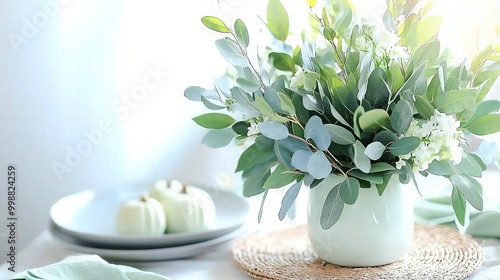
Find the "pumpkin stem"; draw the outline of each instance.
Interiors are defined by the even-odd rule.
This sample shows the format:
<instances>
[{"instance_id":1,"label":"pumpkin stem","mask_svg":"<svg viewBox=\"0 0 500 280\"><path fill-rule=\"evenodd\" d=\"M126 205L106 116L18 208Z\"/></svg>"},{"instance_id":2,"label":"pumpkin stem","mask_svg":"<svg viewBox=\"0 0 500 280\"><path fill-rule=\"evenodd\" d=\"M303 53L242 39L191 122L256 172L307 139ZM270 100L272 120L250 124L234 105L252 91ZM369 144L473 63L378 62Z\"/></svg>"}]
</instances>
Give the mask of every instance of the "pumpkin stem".
<instances>
[{"instance_id":1,"label":"pumpkin stem","mask_svg":"<svg viewBox=\"0 0 500 280\"><path fill-rule=\"evenodd\" d=\"M140 200L142 202L146 202L147 200L147 195L141 195Z\"/></svg>"},{"instance_id":2,"label":"pumpkin stem","mask_svg":"<svg viewBox=\"0 0 500 280\"><path fill-rule=\"evenodd\" d=\"M181 193L183 194L187 194L187 186L184 184L183 183Z\"/></svg>"}]
</instances>

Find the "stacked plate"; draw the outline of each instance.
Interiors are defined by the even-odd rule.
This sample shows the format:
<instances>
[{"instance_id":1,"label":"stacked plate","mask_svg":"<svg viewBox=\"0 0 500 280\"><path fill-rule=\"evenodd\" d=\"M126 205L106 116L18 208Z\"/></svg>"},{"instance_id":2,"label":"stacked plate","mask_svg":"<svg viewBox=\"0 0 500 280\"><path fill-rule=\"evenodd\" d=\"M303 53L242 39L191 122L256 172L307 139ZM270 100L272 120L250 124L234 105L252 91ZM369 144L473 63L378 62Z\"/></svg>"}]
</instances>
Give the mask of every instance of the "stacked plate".
<instances>
[{"instance_id":1,"label":"stacked plate","mask_svg":"<svg viewBox=\"0 0 500 280\"><path fill-rule=\"evenodd\" d=\"M206 252L216 246L231 240L245 233L247 229L245 222L249 207L247 200L231 192L215 189L207 190L214 201L216 208L216 221L213 227L198 232L167 234L156 236L126 236L118 234L115 227L116 214L120 206L127 200L136 199L148 190L134 188L116 191L85 191L62 198L53 205L50 212L51 219L50 230L53 236L72 250L84 253L96 254L108 259L127 261L150 261L186 258Z\"/></svg>"}]
</instances>

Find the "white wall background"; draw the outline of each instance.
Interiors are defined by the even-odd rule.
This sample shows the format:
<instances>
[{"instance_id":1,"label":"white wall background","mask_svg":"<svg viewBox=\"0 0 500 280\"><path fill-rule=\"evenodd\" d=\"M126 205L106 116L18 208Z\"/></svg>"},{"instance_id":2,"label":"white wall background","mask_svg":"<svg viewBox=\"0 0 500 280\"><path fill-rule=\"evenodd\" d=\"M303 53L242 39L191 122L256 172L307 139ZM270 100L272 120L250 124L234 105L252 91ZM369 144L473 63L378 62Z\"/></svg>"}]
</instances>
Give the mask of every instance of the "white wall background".
<instances>
[{"instance_id":1,"label":"white wall background","mask_svg":"<svg viewBox=\"0 0 500 280\"><path fill-rule=\"evenodd\" d=\"M221 176L233 170L239 148L229 147L223 152L209 149L199 144L204 131L192 122L191 118L202 112L201 105L188 101L181 95L188 85L210 86L211 74L221 71L224 64L212 42L221 35L207 30L199 21L202 16L210 14L230 20L241 17L251 26L262 27L254 15L264 10L266 1L240 0L146 1L48 0L32 1L0 0L0 156L0 261L4 260L6 200L6 167L12 163L17 166L19 174L18 180L16 213L18 218L17 239L20 250L47 226L50 206L62 196L84 189L118 188L129 185L148 184L160 178L177 178L195 183L217 183ZM436 0L445 18L448 40L470 55L478 45L471 43L477 33L481 42L500 40L485 20L500 24L497 0L464 1ZM142 95L134 95L145 79L150 76L151 69L168 74L158 77L156 85ZM357 5L369 11L383 5L385 1L356 0ZM60 176L53 170L56 163L67 165L68 169L59 169ZM86 133L94 134L95 143L88 145ZM103 132L100 126L103 121L111 128L109 132ZM85 151L78 161L72 151ZM299 1L282 0L288 7ZM101 129L102 137L96 137L96 129Z\"/></svg>"}]
</instances>

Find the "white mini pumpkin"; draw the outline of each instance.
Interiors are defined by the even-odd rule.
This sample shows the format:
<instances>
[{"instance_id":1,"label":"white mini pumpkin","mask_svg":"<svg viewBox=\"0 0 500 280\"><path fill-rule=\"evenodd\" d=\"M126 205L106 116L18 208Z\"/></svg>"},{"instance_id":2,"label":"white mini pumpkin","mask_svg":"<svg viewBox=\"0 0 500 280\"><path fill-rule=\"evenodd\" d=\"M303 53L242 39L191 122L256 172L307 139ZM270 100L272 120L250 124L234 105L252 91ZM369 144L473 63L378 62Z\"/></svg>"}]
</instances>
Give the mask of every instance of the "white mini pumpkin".
<instances>
[{"instance_id":1,"label":"white mini pumpkin","mask_svg":"<svg viewBox=\"0 0 500 280\"><path fill-rule=\"evenodd\" d=\"M118 233L124 235L160 235L164 233L166 229L166 220L163 208L159 201L153 198L143 195L140 199L128 201L121 205L117 213L116 224Z\"/></svg>"},{"instance_id":2,"label":"white mini pumpkin","mask_svg":"<svg viewBox=\"0 0 500 280\"><path fill-rule=\"evenodd\" d=\"M171 233L191 232L206 229L214 224L216 215L214 202L208 193L204 190L194 186L186 186L176 180L168 181L161 180L157 182L152 188L149 195L159 200L164 209L166 218L168 222L166 232Z\"/></svg>"}]
</instances>

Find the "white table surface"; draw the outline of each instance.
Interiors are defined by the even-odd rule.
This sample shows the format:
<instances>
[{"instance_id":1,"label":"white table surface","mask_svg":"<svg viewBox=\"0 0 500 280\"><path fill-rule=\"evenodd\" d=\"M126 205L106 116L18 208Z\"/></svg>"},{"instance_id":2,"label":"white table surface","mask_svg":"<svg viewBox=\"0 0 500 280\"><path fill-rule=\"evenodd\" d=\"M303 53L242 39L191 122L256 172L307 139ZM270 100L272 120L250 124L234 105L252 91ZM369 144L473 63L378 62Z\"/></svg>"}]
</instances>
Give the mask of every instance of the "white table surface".
<instances>
[{"instance_id":1,"label":"white table surface","mask_svg":"<svg viewBox=\"0 0 500 280\"><path fill-rule=\"evenodd\" d=\"M218 246L211 251L192 258L179 260L151 262L127 263L120 263L132 266L145 271L150 271L170 277L174 280L195 279L251 279L238 269L237 265L232 261L231 248L231 241ZM64 244L53 238L49 231L45 231L17 255L17 269L19 272L29 268L44 266L61 260L71 255L80 254L66 248ZM0 279L8 279L14 275L7 270L8 266L5 263L0 266Z\"/></svg>"},{"instance_id":2,"label":"white table surface","mask_svg":"<svg viewBox=\"0 0 500 280\"><path fill-rule=\"evenodd\" d=\"M231 247L232 241L220 245L208 252L189 259L151 262L127 263L122 263L146 271L150 271L167 276L174 280L195 279L252 279L239 270L232 258ZM63 243L53 238L49 231L45 231L34 240L27 247L17 254L17 271L22 271L26 269L47 265L61 260L69 256L80 253L69 250ZM477 239L483 246L483 250L485 254L483 265L470 279L480 279L476 276L481 272L484 272L488 268L500 265L500 240L496 239ZM0 265L0 279L8 279L14 275L7 270L8 267L6 263ZM497 278L480 278L483 279L500 279L500 273Z\"/></svg>"}]
</instances>

